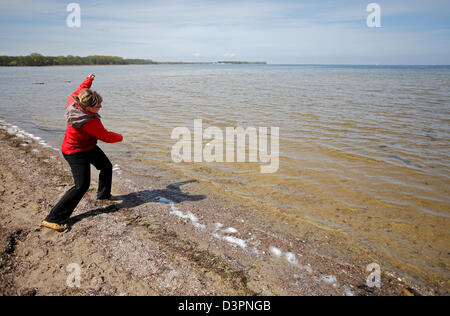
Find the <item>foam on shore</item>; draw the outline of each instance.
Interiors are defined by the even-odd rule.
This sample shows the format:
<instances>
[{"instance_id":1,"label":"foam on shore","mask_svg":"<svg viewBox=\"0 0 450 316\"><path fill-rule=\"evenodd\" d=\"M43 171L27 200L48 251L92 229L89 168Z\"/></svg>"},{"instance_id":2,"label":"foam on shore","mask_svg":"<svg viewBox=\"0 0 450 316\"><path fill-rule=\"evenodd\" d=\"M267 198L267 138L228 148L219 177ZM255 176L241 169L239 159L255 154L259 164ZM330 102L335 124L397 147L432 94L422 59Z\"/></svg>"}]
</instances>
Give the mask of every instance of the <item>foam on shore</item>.
<instances>
[{"instance_id":1,"label":"foam on shore","mask_svg":"<svg viewBox=\"0 0 450 316\"><path fill-rule=\"evenodd\" d=\"M299 272L304 271L308 274L305 277L305 273L294 273L294 277L301 278L310 277L319 286L323 284L331 286L336 289L341 290L343 295L348 296L355 296L348 285L341 286L334 275L327 275L321 274L317 277L313 277L313 270L310 265L300 265L297 256L293 253L289 251L284 252L280 249L274 246L268 246L269 251L275 258L285 260L292 268L300 270ZM261 251L257 246L261 244L259 240L254 240L254 238L247 240L231 236L238 233L238 229L232 227L224 228L224 224L220 223L213 223L214 230L208 233L216 239L224 241L231 246L240 248L244 251L248 250L248 245L254 245L253 253L260 254L265 254L265 251ZM170 214L189 221L195 228L201 228L202 230L206 230L206 225L200 223L197 217L191 212L184 212L175 206L175 202L159 195L156 200L163 204L167 204L170 205Z\"/></svg>"},{"instance_id":2,"label":"foam on shore","mask_svg":"<svg viewBox=\"0 0 450 316\"><path fill-rule=\"evenodd\" d=\"M41 146L45 148L49 148L59 152L60 150L50 145L44 140L40 137L36 136L33 134L29 133L15 125L13 125L2 120L0 120L0 129L1 129L5 130L8 134L16 137L19 139L23 139L24 143L21 144L22 147L27 147L29 144L30 140L35 142Z\"/></svg>"}]
</instances>

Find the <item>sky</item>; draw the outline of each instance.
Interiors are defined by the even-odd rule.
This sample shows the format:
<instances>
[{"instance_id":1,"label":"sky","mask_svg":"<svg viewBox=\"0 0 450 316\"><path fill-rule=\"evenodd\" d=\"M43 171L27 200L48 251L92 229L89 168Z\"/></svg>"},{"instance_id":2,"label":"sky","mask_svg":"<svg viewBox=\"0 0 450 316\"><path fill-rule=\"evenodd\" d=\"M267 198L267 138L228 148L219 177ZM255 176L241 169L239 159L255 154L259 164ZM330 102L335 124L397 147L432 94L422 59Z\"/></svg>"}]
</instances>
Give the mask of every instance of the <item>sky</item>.
<instances>
[{"instance_id":1,"label":"sky","mask_svg":"<svg viewBox=\"0 0 450 316\"><path fill-rule=\"evenodd\" d=\"M27 55L34 52L49 56L68 55L86 56L91 55L103 55L150 59L157 61L175 61L204 62L229 60L240 61L265 61L271 64L419 64L425 65L450 64L450 0L302 0L209 0L159 1L71 0L0 0L0 55ZM68 27L67 20L69 14L67 7L71 2L79 4L81 27ZM374 12L367 12L367 6L374 2L379 4L381 27L368 27L367 17Z\"/></svg>"}]
</instances>

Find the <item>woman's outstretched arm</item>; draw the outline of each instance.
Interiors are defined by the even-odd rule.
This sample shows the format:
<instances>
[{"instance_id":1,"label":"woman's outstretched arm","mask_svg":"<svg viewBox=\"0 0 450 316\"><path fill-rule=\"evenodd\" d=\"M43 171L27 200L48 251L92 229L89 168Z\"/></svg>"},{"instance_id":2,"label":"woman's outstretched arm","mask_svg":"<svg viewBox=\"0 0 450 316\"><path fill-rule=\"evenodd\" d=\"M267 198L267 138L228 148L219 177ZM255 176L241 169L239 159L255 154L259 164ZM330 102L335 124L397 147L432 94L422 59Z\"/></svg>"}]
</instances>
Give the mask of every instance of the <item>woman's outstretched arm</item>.
<instances>
[{"instance_id":1,"label":"woman's outstretched arm","mask_svg":"<svg viewBox=\"0 0 450 316\"><path fill-rule=\"evenodd\" d=\"M88 89L90 88L95 77L95 75L94 74L90 74L80 85L74 92L74 93L72 94L77 95L81 92L81 90L86 88Z\"/></svg>"},{"instance_id":2,"label":"woman's outstretched arm","mask_svg":"<svg viewBox=\"0 0 450 316\"><path fill-rule=\"evenodd\" d=\"M92 83L95 77L95 75L94 74L90 74L80 85L72 94L73 95L78 95L82 90L87 88L88 90L92 85ZM72 97L70 96L69 96L67 105L66 107L73 103L74 101Z\"/></svg>"}]
</instances>

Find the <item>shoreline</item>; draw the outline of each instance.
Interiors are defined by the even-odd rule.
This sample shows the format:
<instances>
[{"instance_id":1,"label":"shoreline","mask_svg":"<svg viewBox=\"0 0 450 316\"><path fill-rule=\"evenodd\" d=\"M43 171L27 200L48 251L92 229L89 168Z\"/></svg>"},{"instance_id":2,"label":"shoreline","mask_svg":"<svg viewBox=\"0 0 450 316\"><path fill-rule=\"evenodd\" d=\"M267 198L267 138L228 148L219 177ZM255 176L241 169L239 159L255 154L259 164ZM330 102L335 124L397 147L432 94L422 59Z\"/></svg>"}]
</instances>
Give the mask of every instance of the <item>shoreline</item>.
<instances>
[{"instance_id":1,"label":"shoreline","mask_svg":"<svg viewBox=\"0 0 450 316\"><path fill-rule=\"evenodd\" d=\"M67 164L59 153L28 137L16 137L0 127L0 158L2 205L0 216L5 226L1 225L2 262L10 262L0 270L2 294L69 295L206 295L422 295L446 294L413 282L393 272L381 270L382 288L370 288L365 284L369 273L365 268L374 260L367 253L356 256L364 260L354 260L332 251L338 244L344 245L345 241L305 223L298 229L303 238L297 240L280 232L277 225L264 217L264 211L256 207L252 202L233 199L228 192L209 192L207 185L188 178L169 177L149 179L144 187L137 185L124 175L114 172L113 193L121 196L121 203L115 204L95 201L95 184L96 172L92 174L92 185L73 215L70 230L62 234L39 228L39 224L59 197L73 184ZM82 280L80 289L69 288L66 284L67 273L65 267L71 262L81 264ZM55 277L52 286L47 283L50 276Z\"/></svg>"}]
</instances>

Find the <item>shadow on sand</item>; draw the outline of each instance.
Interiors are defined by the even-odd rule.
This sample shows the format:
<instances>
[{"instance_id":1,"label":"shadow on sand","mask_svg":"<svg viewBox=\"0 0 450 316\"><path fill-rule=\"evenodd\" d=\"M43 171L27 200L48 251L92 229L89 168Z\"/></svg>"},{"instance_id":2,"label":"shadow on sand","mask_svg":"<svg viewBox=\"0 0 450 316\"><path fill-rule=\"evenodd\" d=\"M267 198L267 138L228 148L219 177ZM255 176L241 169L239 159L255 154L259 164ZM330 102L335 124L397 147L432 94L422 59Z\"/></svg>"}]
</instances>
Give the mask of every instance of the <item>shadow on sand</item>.
<instances>
[{"instance_id":1,"label":"shadow on sand","mask_svg":"<svg viewBox=\"0 0 450 316\"><path fill-rule=\"evenodd\" d=\"M180 187L185 184L197 182L195 179L187 181L171 184L166 187L166 189L160 190L147 190L131 193L127 195L115 196L121 202L104 207L91 210L85 213L74 216L67 221L69 228L78 222L86 218L93 217L103 214L113 213L123 209L129 209L148 203L157 203L168 204L168 200L176 204L186 201L200 201L207 197L203 195L192 195L184 193L181 191ZM160 200L161 197L167 200Z\"/></svg>"}]
</instances>

